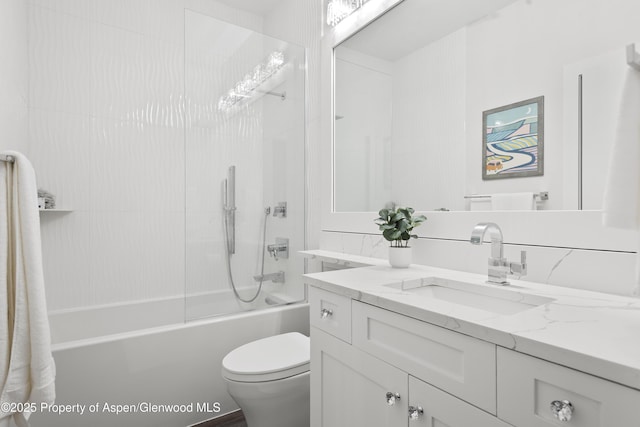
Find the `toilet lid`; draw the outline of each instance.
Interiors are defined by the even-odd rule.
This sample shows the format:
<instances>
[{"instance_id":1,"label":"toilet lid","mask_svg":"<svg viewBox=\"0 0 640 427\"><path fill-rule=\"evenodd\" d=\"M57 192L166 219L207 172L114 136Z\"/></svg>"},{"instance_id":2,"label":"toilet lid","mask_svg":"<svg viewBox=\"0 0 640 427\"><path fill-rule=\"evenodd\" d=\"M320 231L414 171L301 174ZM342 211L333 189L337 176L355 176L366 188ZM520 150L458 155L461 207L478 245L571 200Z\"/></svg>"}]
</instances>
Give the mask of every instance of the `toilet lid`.
<instances>
[{"instance_id":1,"label":"toilet lid","mask_svg":"<svg viewBox=\"0 0 640 427\"><path fill-rule=\"evenodd\" d=\"M310 345L309 338L296 332L264 338L241 346L232 351L223 359L222 366L223 376L234 381L249 382L271 381L288 377L309 371L310 353Z\"/></svg>"}]
</instances>

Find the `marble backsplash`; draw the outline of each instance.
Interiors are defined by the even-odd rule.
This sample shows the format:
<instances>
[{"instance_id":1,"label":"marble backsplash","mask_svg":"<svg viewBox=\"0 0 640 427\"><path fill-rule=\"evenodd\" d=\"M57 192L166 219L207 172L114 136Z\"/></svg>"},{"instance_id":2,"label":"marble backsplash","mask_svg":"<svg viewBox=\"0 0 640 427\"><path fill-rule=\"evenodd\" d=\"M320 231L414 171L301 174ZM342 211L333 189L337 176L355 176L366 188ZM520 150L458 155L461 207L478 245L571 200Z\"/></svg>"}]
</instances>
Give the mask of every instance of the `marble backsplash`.
<instances>
[{"instance_id":1,"label":"marble backsplash","mask_svg":"<svg viewBox=\"0 0 640 427\"><path fill-rule=\"evenodd\" d=\"M542 246L514 245L505 244L504 249L505 256L511 261L520 261L520 251L527 251L528 273L522 280L546 284L630 296L634 287L635 263L635 253ZM413 263L482 274L487 272L487 259L490 254L490 246L486 244L479 246L472 245L467 241L452 239L440 239L420 238L412 241ZM334 232L322 231L320 238L320 249L383 259L387 258L388 244L381 236L376 234Z\"/></svg>"}]
</instances>

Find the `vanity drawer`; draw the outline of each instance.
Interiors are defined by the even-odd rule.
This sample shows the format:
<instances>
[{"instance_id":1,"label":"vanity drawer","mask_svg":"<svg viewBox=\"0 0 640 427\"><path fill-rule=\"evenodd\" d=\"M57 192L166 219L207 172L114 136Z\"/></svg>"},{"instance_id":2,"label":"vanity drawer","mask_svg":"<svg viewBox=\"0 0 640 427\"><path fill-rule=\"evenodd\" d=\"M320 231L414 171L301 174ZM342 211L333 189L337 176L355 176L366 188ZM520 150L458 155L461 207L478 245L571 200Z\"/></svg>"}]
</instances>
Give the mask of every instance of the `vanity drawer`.
<instances>
[{"instance_id":1,"label":"vanity drawer","mask_svg":"<svg viewBox=\"0 0 640 427\"><path fill-rule=\"evenodd\" d=\"M320 289L311 286L309 290L310 314L310 324L348 343L351 343L351 299L347 297L339 295Z\"/></svg>"},{"instance_id":2,"label":"vanity drawer","mask_svg":"<svg viewBox=\"0 0 640 427\"><path fill-rule=\"evenodd\" d=\"M581 427L638 427L640 423L640 392L636 390L587 374L526 355L502 348L498 348L498 417L518 427L543 427L563 425ZM559 421L552 415L551 406L552 401L569 401L573 407L573 413L570 421Z\"/></svg>"},{"instance_id":3,"label":"vanity drawer","mask_svg":"<svg viewBox=\"0 0 640 427\"><path fill-rule=\"evenodd\" d=\"M393 312L353 300L353 345L407 372L492 414L496 414L496 372L495 345Z\"/></svg>"}]
</instances>

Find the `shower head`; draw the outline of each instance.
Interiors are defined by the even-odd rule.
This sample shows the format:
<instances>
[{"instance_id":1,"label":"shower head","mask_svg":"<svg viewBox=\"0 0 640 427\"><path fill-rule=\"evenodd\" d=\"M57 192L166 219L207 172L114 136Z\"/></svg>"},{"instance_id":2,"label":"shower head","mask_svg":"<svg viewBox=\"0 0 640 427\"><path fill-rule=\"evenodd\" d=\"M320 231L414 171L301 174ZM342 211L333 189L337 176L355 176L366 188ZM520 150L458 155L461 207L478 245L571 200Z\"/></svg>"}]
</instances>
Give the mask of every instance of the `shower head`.
<instances>
[{"instance_id":1,"label":"shower head","mask_svg":"<svg viewBox=\"0 0 640 427\"><path fill-rule=\"evenodd\" d=\"M226 185L225 186L225 196L226 194L225 201L226 209L231 210L235 210L235 166L231 165L228 169L228 177L225 181Z\"/></svg>"}]
</instances>

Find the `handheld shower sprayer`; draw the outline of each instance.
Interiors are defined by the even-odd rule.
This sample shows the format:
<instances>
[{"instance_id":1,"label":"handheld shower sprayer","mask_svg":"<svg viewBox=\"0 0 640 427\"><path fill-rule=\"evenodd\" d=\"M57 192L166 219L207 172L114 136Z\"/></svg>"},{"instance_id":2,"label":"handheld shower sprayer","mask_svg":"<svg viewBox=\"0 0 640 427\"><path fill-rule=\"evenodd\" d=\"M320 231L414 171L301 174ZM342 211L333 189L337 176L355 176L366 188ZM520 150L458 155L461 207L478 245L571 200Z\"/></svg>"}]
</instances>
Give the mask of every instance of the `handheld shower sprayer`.
<instances>
[{"instance_id":1,"label":"handheld shower sprayer","mask_svg":"<svg viewBox=\"0 0 640 427\"><path fill-rule=\"evenodd\" d=\"M229 166L229 170L227 173L227 179L225 180L224 203L224 208L228 227L227 228L227 232L229 236L229 253L233 254L236 253L236 166Z\"/></svg>"},{"instance_id":2,"label":"handheld shower sprayer","mask_svg":"<svg viewBox=\"0 0 640 427\"><path fill-rule=\"evenodd\" d=\"M265 281L270 280L275 283L284 283L285 277L282 271L276 273L268 274L264 274L266 245L267 223L267 219L271 212L271 207L264 208L264 212L262 234L262 247L260 259L260 273L253 278L260 283L252 297L243 298L238 291L235 284L231 265L231 255L235 253L236 246L235 243L235 215L237 208L235 204L235 166L229 166L227 178L223 180L222 191L222 201L224 236L226 247L225 255L228 279L234 294L239 301L246 303L251 303L257 299L260 294Z\"/></svg>"},{"instance_id":3,"label":"handheld shower sprayer","mask_svg":"<svg viewBox=\"0 0 640 427\"><path fill-rule=\"evenodd\" d=\"M228 177L224 181L223 193L224 195L224 213L227 226L228 248L230 254L235 254L235 214L236 210L235 201L235 166L230 166L228 170Z\"/></svg>"}]
</instances>

